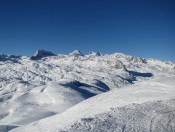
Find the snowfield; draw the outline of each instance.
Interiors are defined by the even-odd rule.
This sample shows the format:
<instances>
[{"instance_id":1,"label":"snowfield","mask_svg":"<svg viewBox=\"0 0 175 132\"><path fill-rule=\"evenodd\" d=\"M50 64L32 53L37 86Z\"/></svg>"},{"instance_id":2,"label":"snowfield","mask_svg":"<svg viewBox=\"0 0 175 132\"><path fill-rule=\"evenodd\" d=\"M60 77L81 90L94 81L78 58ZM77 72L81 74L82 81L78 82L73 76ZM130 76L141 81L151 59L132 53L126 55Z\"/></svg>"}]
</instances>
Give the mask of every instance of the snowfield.
<instances>
[{"instance_id":1,"label":"snowfield","mask_svg":"<svg viewBox=\"0 0 175 132\"><path fill-rule=\"evenodd\" d=\"M117 89L112 91L101 94L86 100L76 105L64 112L60 114L43 119L25 126L14 129L13 132L30 132L28 131L36 132L40 132L45 131L45 132L68 131L74 132L81 131L90 131L94 132L99 131L135 131L175 131L175 81L175 77L169 77L160 79L157 80L149 81L135 85L126 87L121 89Z\"/></svg>"},{"instance_id":2,"label":"snowfield","mask_svg":"<svg viewBox=\"0 0 175 132\"><path fill-rule=\"evenodd\" d=\"M18 132L32 131L35 132L49 131L47 132L63 131L127 131L131 130L136 131L175 131L173 127L175 111L174 113L175 73L175 64L169 61L163 62L159 60L134 57L120 53L111 54L111 55L92 52L88 55L84 55L79 51L76 50L68 55L55 54L49 51L39 50L32 57L8 55L0 54L0 131L5 132L10 130Z\"/></svg>"}]
</instances>

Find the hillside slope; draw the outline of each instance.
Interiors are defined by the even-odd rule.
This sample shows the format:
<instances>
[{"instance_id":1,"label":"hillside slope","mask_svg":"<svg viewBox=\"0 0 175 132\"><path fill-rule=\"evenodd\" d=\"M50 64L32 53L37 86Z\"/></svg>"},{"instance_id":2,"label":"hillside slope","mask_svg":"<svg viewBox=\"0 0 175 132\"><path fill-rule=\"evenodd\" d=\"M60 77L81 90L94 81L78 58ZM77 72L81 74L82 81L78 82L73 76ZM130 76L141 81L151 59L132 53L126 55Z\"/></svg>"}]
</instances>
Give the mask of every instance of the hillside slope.
<instances>
[{"instance_id":1,"label":"hillside slope","mask_svg":"<svg viewBox=\"0 0 175 132\"><path fill-rule=\"evenodd\" d=\"M131 86L128 86L122 89L119 89L101 94L86 100L74 106L61 114L49 117L22 127L17 128L11 131L16 132L28 132L30 131L35 132L39 132L46 131L44 132L67 131L75 132L80 131L90 131L94 132L99 131L106 131L110 132L117 131L168 131L175 131L175 81L175 77L166 77L160 79L143 82L139 84Z\"/></svg>"}]
</instances>

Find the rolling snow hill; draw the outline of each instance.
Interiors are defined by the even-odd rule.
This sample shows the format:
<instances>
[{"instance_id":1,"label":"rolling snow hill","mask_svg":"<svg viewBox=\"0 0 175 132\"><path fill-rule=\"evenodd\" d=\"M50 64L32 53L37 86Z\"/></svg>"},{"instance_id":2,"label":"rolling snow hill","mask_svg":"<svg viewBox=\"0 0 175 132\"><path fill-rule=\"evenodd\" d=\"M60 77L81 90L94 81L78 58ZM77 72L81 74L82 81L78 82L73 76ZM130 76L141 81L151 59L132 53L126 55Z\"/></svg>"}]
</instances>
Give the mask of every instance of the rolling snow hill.
<instances>
[{"instance_id":1,"label":"rolling snow hill","mask_svg":"<svg viewBox=\"0 0 175 132\"><path fill-rule=\"evenodd\" d=\"M135 86L141 82L144 86L143 91L147 91L150 94L146 89L147 81L164 77L171 77L175 75L175 64L169 61L165 62L153 59L145 59L122 54L123 53L117 53L109 55L96 52L92 52L88 55L84 55L79 51L75 51L67 55L55 54L49 51L39 50L32 57L8 55L0 54L0 131L4 132L19 126L26 125L44 118L52 116L55 117L62 114L61 113L69 109L76 108L76 104L83 103L92 99L95 99L111 93L116 93L125 89L131 85ZM159 93L155 94L160 101L165 96L159 96ZM102 107L110 109L108 106L108 102ZM115 104L119 104L117 103L111 103L111 108ZM159 81L158 83L152 83L153 85L159 85ZM169 85L169 83L160 85L160 86ZM155 99L150 97L150 100L145 101L151 101ZM104 113L108 109L102 109ZM111 94L111 99L112 101L113 94ZM162 94L167 91L165 89ZM126 92L129 96L130 92ZM100 99L108 101L103 98ZM94 96L99 94L99 96ZM130 96L135 96L131 94ZM132 101L128 103L129 105Z\"/></svg>"},{"instance_id":2,"label":"rolling snow hill","mask_svg":"<svg viewBox=\"0 0 175 132\"><path fill-rule=\"evenodd\" d=\"M42 131L49 132L78 132L98 132L103 131L107 132L120 131L132 132L139 131L150 131L158 132L156 131L167 132L171 132L175 131L175 80L175 76L173 77L166 77L159 79L149 81L140 83L132 86L128 86L124 88L120 89L116 89L93 97L82 102L76 105L64 112L60 114L43 119L25 126L14 129L12 132L44 132Z\"/></svg>"}]
</instances>

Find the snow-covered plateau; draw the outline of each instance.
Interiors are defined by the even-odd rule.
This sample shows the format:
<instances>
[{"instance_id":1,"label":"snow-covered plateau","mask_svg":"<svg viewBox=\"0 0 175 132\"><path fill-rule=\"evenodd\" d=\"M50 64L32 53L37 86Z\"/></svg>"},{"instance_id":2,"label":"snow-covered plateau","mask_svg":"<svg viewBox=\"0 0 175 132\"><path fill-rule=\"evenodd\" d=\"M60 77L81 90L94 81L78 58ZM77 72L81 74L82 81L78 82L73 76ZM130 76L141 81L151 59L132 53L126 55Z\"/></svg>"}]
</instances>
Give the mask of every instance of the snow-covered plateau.
<instances>
[{"instance_id":1,"label":"snow-covered plateau","mask_svg":"<svg viewBox=\"0 0 175 132\"><path fill-rule=\"evenodd\" d=\"M78 132L86 131L97 132L106 131L110 132L131 131L146 131L154 132L164 131L175 132L175 64L169 61L164 62L159 60L134 57L120 53L115 53L110 55L93 52L87 55L83 55L81 52L76 50L68 55L57 54L57 55L49 51L39 50L31 57L0 54L0 132L5 132L9 131L18 132L59 132L63 131Z\"/></svg>"}]
</instances>

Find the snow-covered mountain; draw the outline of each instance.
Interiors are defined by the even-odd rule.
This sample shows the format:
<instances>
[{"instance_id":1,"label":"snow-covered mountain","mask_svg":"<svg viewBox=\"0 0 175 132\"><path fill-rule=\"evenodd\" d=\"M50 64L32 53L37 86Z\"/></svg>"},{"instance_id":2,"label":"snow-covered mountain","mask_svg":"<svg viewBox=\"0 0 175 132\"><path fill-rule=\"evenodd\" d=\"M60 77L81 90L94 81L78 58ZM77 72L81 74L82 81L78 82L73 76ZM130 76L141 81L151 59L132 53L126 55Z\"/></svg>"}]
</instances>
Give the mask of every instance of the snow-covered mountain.
<instances>
[{"instance_id":1,"label":"snow-covered mountain","mask_svg":"<svg viewBox=\"0 0 175 132\"><path fill-rule=\"evenodd\" d=\"M101 114L112 108L117 108L118 103L110 103L111 101L120 99L117 95L122 91L126 89L126 94L129 96L134 96L131 91L127 90L130 85L134 85L131 87L136 87L137 84L145 86L141 90L137 87L135 91L141 92L145 91L147 95L154 93L155 89L150 92L151 88L147 90L146 88L147 82L157 78L170 78L175 75L175 64L169 61L163 62L159 60L134 57L120 53L110 54L112 55L97 53L99 52L92 52L87 55L83 55L80 51L76 50L68 55L57 54L57 55L49 51L39 50L32 57L8 55L0 54L0 131L5 131L37 121L44 118L51 117L47 119L57 118L60 122L63 117L58 117L63 115L65 119L63 120L70 120L62 112L66 113L70 107L70 109L79 109L70 115L73 116L84 112L80 110L82 104L84 111L88 110L95 114ZM96 102L99 102L98 97L105 101L103 104L99 104L92 110L88 104L92 104ZM168 93L165 99L168 99L170 92L164 88L162 93L159 94ZM162 86L171 84L159 84L159 80L158 83L150 83L154 86ZM80 125L81 129L78 131L82 131L90 124L86 123L87 126ZM55 125L53 131L64 129L62 127L58 128ZM92 112L96 109L98 112L98 109L105 110L100 113ZM133 103L139 103L141 102L132 102L132 100L125 104L127 105ZM159 100L165 97L156 95ZM42 131L39 126L39 129L33 129L36 131ZM79 120L75 117L74 124ZM150 98L146 101L151 101L155 98ZM94 101L88 99L93 96ZM72 131L77 131L78 129L73 128ZM22 126L20 131L25 130ZM42 128L45 125L41 123ZM105 98L109 98L110 102ZM122 96L120 100L124 99ZM146 102L141 100L142 103ZM84 118L83 116L78 119ZM28 127L25 128L26 132ZM75 124L73 126L77 127ZM52 131L48 129L47 131Z\"/></svg>"}]
</instances>

